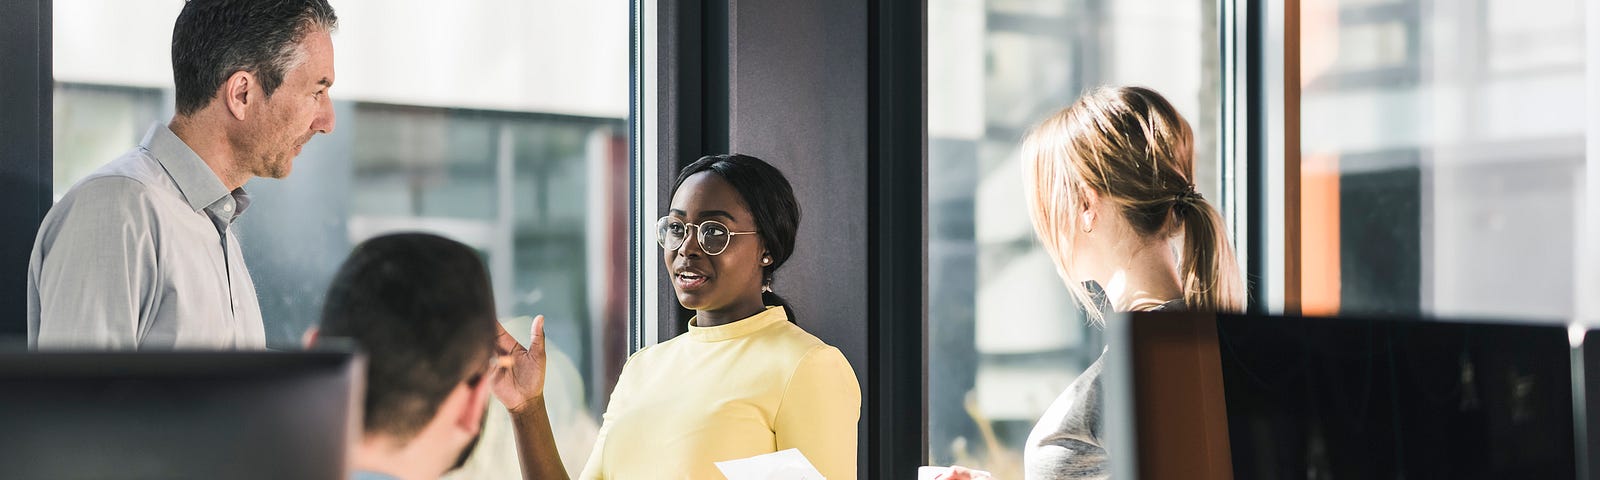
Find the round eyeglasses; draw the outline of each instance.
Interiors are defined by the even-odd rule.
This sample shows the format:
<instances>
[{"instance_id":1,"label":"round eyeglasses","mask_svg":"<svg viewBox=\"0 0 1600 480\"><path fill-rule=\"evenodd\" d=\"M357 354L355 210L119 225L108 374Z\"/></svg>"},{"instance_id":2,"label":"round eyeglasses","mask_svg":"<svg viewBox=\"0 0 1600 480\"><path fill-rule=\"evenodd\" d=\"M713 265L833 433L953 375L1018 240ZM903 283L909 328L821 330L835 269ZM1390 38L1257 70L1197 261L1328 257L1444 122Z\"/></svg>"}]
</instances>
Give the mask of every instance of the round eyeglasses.
<instances>
[{"instance_id":1,"label":"round eyeglasses","mask_svg":"<svg viewBox=\"0 0 1600 480\"><path fill-rule=\"evenodd\" d=\"M696 233L696 239L702 251L709 255L717 255L725 251L734 236L755 234L755 231L737 232L732 232L722 223L712 220L707 220L697 224L687 223L669 216L664 216L657 220L657 230L658 242L664 250L677 250L683 246L692 228Z\"/></svg>"}]
</instances>

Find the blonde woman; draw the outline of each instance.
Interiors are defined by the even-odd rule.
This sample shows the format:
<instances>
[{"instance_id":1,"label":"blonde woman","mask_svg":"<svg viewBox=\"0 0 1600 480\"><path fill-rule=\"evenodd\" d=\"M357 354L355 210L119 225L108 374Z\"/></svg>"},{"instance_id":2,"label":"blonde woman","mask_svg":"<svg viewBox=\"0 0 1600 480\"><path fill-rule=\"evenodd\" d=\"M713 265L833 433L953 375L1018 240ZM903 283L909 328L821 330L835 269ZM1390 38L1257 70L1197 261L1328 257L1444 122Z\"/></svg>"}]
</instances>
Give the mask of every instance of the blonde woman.
<instances>
[{"instance_id":1,"label":"blonde woman","mask_svg":"<svg viewBox=\"0 0 1600 480\"><path fill-rule=\"evenodd\" d=\"M1084 305L1096 305L1084 283L1093 281L1102 287L1108 307L1117 311L1201 310L1212 311L1241 311L1245 306L1244 284L1217 210L1194 189L1193 135L1189 125L1162 95L1142 87L1105 87L1093 91L1036 126L1023 143L1024 187L1037 237L1055 263L1070 292ZM1101 356L1055 400L1031 432L1023 454L1027 479L1107 478L1106 452L1101 446ZM972 471L957 467L944 478L959 479L972 478ZM1104 313L1089 307L1090 322L1103 326Z\"/></svg>"}]
</instances>

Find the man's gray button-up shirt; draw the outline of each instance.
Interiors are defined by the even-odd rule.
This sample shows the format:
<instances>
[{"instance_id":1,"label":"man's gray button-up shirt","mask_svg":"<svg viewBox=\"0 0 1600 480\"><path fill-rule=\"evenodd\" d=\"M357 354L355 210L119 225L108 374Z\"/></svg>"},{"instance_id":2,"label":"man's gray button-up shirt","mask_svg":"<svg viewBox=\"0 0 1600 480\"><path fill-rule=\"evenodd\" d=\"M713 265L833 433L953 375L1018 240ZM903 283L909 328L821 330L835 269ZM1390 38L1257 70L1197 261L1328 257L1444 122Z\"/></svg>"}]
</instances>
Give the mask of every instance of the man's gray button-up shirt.
<instances>
[{"instance_id":1,"label":"man's gray button-up shirt","mask_svg":"<svg viewBox=\"0 0 1600 480\"><path fill-rule=\"evenodd\" d=\"M154 125L139 146L79 181L47 214L36 237L29 268L28 336L30 348L189 349L264 349L264 329L254 285L246 267L231 224L249 207L249 197L242 188L229 191L202 159L164 124Z\"/></svg>"}]
</instances>

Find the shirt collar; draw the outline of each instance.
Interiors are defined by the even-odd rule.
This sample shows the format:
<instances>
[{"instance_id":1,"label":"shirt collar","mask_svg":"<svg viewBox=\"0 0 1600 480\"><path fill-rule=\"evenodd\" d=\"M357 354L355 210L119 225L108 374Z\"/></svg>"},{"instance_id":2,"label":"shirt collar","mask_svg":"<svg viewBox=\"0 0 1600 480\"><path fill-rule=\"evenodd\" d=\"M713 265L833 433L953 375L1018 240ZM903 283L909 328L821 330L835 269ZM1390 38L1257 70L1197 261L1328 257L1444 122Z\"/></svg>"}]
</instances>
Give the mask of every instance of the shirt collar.
<instances>
[{"instance_id":1,"label":"shirt collar","mask_svg":"<svg viewBox=\"0 0 1600 480\"><path fill-rule=\"evenodd\" d=\"M785 308L774 306L768 306L761 312L746 318L726 324L710 327L697 327L693 317L688 323L688 336L695 340L705 342L713 342L727 340L746 336L776 324L785 323L788 319Z\"/></svg>"},{"instance_id":2,"label":"shirt collar","mask_svg":"<svg viewBox=\"0 0 1600 480\"><path fill-rule=\"evenodd\" d=\"M173 180L185 199L196 212L205 209L231 223L249 204L249 196L241 187L230 192L222 183L213 170L180 138L166 125L156 122L139 145L159 162Z\"/></svg>"}]
</instances>

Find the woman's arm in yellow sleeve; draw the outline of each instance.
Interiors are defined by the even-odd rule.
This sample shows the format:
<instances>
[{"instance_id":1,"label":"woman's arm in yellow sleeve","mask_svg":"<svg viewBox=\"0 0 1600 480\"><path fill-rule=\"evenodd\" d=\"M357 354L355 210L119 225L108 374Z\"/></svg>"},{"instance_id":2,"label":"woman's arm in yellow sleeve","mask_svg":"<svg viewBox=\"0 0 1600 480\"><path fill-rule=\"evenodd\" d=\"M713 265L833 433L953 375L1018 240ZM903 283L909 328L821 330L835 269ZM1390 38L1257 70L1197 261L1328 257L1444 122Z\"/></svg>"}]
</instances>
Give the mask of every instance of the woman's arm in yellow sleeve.
<instances>
[{"instance_id":1,"label":"woman's arm in yellow sleeve","mask_svg":"<svg viewBox=\"0 0 1600 480\"><path fill-rule=\"evenodd\" d=\"M811 349L802 360L790 380L776 415L775 430L778 450L797 448L829 480L853 479L857 477L857 424L860 416L861 400L860 387L848 362L836 348L824 345Z\"/></svg>"}]
</instances>

